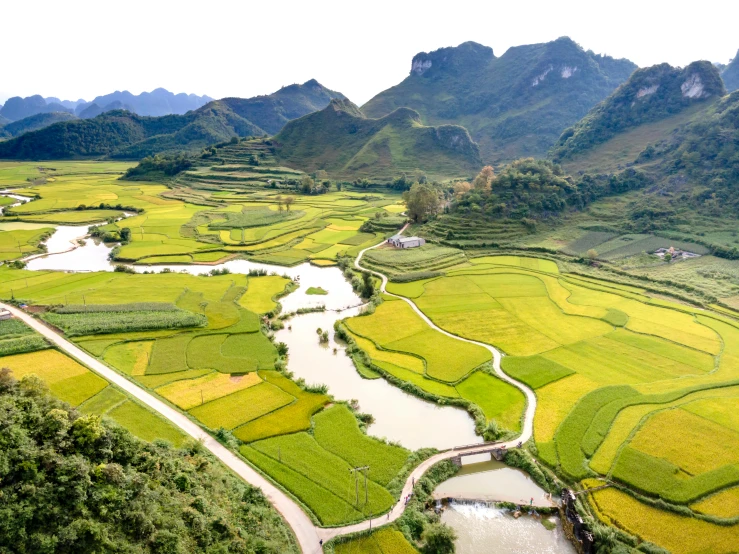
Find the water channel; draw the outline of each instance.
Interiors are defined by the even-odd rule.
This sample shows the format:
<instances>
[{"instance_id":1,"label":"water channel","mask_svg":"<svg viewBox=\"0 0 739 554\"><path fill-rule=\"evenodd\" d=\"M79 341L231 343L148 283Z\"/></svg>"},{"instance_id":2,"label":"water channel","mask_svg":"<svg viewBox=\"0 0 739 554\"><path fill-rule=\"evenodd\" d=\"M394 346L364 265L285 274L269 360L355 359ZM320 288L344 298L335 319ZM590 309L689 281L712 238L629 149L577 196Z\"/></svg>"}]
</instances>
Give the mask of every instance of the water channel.
<instances>
[{"instance_id":1,"label":"water channel","mask_svg":"<svg viewBox=\"0 0 739 554\"><path fill-rule=\"evenodd\" d=\"M286 327L276 333L276 339L289 345L288 369L311 384L324 383L337 399L358 401L361 411L373 414L375 421L368 429L368 434L399 443L410 449L429 447L444 449L459 445L479 443L482 439L474 433L473 421L465 411L449 406L441 406L421 400L391 385L383 379L367 380L358 374L342 343L334 336L333 323L359 313L361 301L337 267L321 268L306 263L289 268L239 260L233 260L217 265L175 265L131 266L138 272L167 269L205 275L214 269L228 268L232 273L246 273L254 269L262 269L296 279L301 283L299 289L280 300L284 312L293 312L300 308L325 306L325 311L297 315L286 321ZM576 551L564 536L560 525L550 531L537 519L527 515L515 520L510 513L483 503L468 503L459 501L450 503L442 515L442 520L454 528L458 536L457 553L468 554L490 551L492 544L498 554L525 552L571 554ZM545 493L525 473L496 462L488 461L464 466L458 475L438 486L437 496L518 502L534 498L535 504L546 505ZM111 246L88 238L81 247L71 248L86 235L87 226L56 226L57 232L46 242L50 254L30 259L27 267L32 270L113 271L114 265L107 259ZM328 345L318 343L316 331L318 327L330 330L331 338ZM308 287L322 287L328 295L306 295Z\"/></svg>"}]
</instances>

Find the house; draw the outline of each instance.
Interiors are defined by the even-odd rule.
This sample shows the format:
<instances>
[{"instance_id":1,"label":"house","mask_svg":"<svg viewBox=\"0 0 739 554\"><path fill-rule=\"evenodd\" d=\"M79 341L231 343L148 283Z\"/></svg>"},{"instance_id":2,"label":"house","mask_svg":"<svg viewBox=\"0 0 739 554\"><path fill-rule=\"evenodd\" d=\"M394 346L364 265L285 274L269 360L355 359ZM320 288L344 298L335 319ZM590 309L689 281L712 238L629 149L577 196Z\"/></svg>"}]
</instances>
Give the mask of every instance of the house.
<instances>
[{"instance_id":1,"label":"house","mask_svg":"<svg viewBox=\"0 0 739 554\"><path fill-rule=\"evenodd\" d=\"M425 244L425 239L418 237L404 237L398 234L389 238L387 242L391 244L397 248L413 248L421 246Z\"/></svg>"},{"instance_id":2,"label":"house","mask_svg":"<svg viewBox=\"0 0 739 554\"><path fill-rule=\"evenodd\" d=\"M13 317L11 313L8 310L4 309L0 309L0 321L6 320L11 318Z\"/></svg>"}]
</instances>

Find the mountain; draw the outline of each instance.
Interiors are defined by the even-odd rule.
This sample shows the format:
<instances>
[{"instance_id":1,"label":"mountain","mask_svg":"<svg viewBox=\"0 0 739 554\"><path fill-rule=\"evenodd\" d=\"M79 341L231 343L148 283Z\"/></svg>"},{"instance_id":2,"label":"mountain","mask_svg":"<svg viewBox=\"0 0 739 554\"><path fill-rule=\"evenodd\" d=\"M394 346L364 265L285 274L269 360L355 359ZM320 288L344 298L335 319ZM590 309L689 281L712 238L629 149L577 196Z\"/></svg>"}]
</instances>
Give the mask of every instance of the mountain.
<instances>
[{"instance_id":1,"label":"mountain","mask_svg":"<svg viewBox=\"0 0 739 554\"><path fill-rule=\"evenodd\" d=\"M134 95L128 91L117 91L113 93L97 97L90 102L84 102L77 105L75 109L75 114L83 118L82 113L94 104L106 111L113 109L118 109L122 106L128 106L129 111L145 116L160 116L174 114L184 114L189 111L197 109L214 99L207 96L199 96L192 94L175 94L162 88L158 88L150 92L144 92L138 95ZM111 109L104 109L111 105Z\"/></svg>"},{"instance_id":2,"label":"mountain","mask_svg":"<svg viewBox=\"0 0 739 554\"><path fill-rule=\"evenodd\" d=\"M628 80L603 102L591 110L589 114L574 126L565 130L552 151L552 157L557 161L565 160L605 142L620 133L632 128L668 118L696 105L724 95L726 91L718 71L709 61L699 61L682 68L676 68L663 64L637 70Z\"/></svg>"},{"instance_id":3,"label":"mountain","mask_svg":"<svg viewBox=\"0 0 739 554\"><path fill-rule=\"evenodd\" d=\"M16 137L28 132L38 130L49 126L55 123L77 119L75 116L67 112L52 112L50 113L39 113L14 122L10 122L4 126L0 127L0 137Z\"/></svg>"},{"instance_id":4,"label":"mountain","mask_svg":"<svg viewBox=\"0 0 739 554\"><path fill-rule=\"evenodd\" d=\"M236 113L257 125L271 135L279 132L288 121L299 118L309 113L321 110L327 106L332 99L336 98L341 99L345 98L342 94L328 89L324 87L314 79L301 84L295 84L284 87L272 94L245 99L233 98L227 98L223 99Z\"/></svg>"},{"instance_id":5,"label":"mountain","mask_svg":"<svg viewBox=\"0 0 739 554\"><path fill-rule=\"evenodd\" d=\"M70 113L72 112L60 104L54 103L49 104L39 95L35 95L26 98L16 97L9 98L0 109L0 116L12 121L17 121L39 113L60 112L66 112Z\"/></svg>"},{"instance_id":6,"label":"mountain","mask_svg":"<svg viewBox=\"0 0 739 554\"><path fill-rule=\"evenodd\" d=\"M399 84L377 95L361 108L368 117L380 118L401 107L407 107L417 111L426 125L456 124L465 126L479 144L483 160L493 162L527 156L543 157L565 129L578 121L595 105L616 89L637 67L631 61L586 52L570 38L564 37L548 43L513 47L497 58L491 48L472 42L417 55L413 58L409 76Z\"/></svg>"},{"instance_id":7,"label":"mountain","mask_svg":"<svg viewBox=\"0 0 739 554\"><path fill-rule=\"evenodd\" d=\"M383 117L375 119L367 118L356 105L345 99L333 99L325 109L289 122L273 139L277 158L285 165L307 171L325 170L333 176L343 178L363 177L390 181L404 172L421 172L433 177L459 177L474 174L482 165L477 146L463 127L452 125L424 126L418 113L408 108L400 108Z\"/></svg>"},{"instance_id":8,"label":"mountain","mask_svg":"<svg viewBox=\"0 0 739 554\"><path fill-rule=\"evenodd\" d=\"M103 107L100 106L96 103L89 104L83 109L78 112L79 119L87 119L95 117L103 113L116 110L125 110L136 113L132 107L126 104L122 104L121 102L116 100Z\"/></svg>"},{"instance_id":9,"label":"mountain","mask_svg":"<svg viewBox=\"0 0 739 554\"><path fill-rule=\"evenodd\" d=\"M0 116L0 128L1 128L9 123L11 123L11 120L1 115Z\"/></svg>"},{"instance_id":10,"label":"mountain","mask_svg":"<svg viewBox=\"0 0 739 554\"><path fill-rule=\"evenodd\" d=\"M260 136L268 134L256 121L276 126L278 121L286 121L288 116L301 116L327 104L331 97L339 94L324 88L314 80L302 85L293 85L266 97L244 100L235 98L213 101L198 109L182 115L175 114L158 117L141 116L129 111L117 110L105 112L93 118L62 122L34 132L0 143L0 158L23 159L56 159L105 156L128 159L137 159L160 152L198 151L205 146L229 140L233 137ZM247 119L247 114L257 121Z\"/></svg>"},{"instance_id":11,"label":"mountain","mask_svg":"<svg viewBox=\"0 0 739 554\"><path fill-rule=\"evenodd\" d=\"M53 104L51 103L59 104L68 109L73 110L77 107L77 105L87 102L83 99L79 99L75 101L71 100L61 100L56 97L46 97L45 100L47 104Z\"/></svg>"},{"instance_id":12,"label":"mountain","mask_svg":"<svg viewBox=\"0 0 739 554\"><path fill-rule=\"evenodd\" d=\"M729 92L739 89L739 51L731 62L726 66L721 75L726 87Z\"/></svg>"}]
</instances>

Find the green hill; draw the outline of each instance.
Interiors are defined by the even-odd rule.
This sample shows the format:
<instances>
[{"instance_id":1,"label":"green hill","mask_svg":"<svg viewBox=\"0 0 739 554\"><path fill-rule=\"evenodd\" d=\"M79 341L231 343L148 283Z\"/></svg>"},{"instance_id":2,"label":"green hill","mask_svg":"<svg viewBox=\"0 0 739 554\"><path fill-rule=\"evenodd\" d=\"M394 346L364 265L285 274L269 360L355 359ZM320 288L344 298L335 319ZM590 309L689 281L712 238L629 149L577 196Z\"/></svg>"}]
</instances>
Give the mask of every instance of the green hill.
<instances>
[{"instance_id":1,"label":"green hill","mask_svg":"<svg viewBox=\"0 0 739 554\"><path fill-rule=\"evenodd\" d=\"M667 119L697 104L704 104L725 94L725 88L717 69L710 62L700 61L683 68L674 68L667 64L662 64L637 70L628 80L603 102L591 110L589 114L574 126L565 130L552 151L553 158L557 161L563 161L605 142L623 132L645 124Z\"/></svg>"},{"instance_id":2,"label":"green hill","mask_svg":"<svg viewBox=\"0 0 739 554\"><path fill-rule=\"evenodd\" d=\"M447 124L464 125L479 144L483 159L487 162L515 159L524 156L543 157L565 129L579 120L595 105L606 97L637 68L632 62L586 52L569 38L564 37L551 42L510 48L500 57L495 57L492 49L473 42L418 55L413 58L410 75L399 84L375 96L361 110L369 117L382 117L401 107L411 108L420 114L423 122L430 125Z\"/></svg>"},{"instance_id":3,"label":"green hill","mask_svg":"<svg viewBox=\"0 0 739 554\"><path fill-rule=\"evenodd\" d=\"M721 75L727 90L731 92L739 89L739 51L734 58L723 71Z\"/></svg>"},{"instance_id":4,"label":"green hill","mask_svg":"<svg viewBox=\"0 0 739 554\"><path fill-rule=\"evenodd\" d=\"M379 119L368 119L351 101L335 99L323 110L290 122L274 138L275 151L278 159L285 165L309 172L323 169L336 178L369 178L389 181L404 172L424 173L433 178L468 176L479 170L481 163L478 148L463 127L448 125L433 127L423 125L417 112L406 108L398 109Z\"/></svg>"},{"instance_id":5,"label":"green hill","mask_svg":"<svg viewBox=\"0 0 739 554\"><path fill-rule=\"evenodd\" d=\"M125 110L108 111L94 118L60 122L40 130L0 143L0 158L17 159L59 159L89 157L107 157L129 159L137 159L163 152L195 152L206 146L226 141L233 137L262 136L279 129L291 118L301 116L326 106L331 98L341 95L324 87L315 81L309 81L305 84L286 87L271 95L249 99L230 98L211 102L200 108L182 115L170 115L158 117L140 116Z\"/></svg>"},{"instance_id":6,"label":"green hill","mask_svg":"<svg viewBox=\"0 0 739 554\"><path fill-rule=\"evenodd\" d=\"M7 124L0 129L0 137L5 137L10 138L19 136L25 133L45 128L57 122L68 121L78 119L73 115L66 112L52 112L50 113L41 113Z\"/></svg>"}]
</instances>

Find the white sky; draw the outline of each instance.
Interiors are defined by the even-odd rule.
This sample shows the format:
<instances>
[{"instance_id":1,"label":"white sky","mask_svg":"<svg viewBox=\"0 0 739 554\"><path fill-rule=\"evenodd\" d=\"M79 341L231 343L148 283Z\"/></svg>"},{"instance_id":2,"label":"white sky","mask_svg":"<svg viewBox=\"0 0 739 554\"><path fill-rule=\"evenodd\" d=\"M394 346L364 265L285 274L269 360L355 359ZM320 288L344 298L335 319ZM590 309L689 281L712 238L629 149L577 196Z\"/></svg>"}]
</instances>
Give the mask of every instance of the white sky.
<instances>
[{"instance_id":1,"label":"white sky","mask_svg":"<svg viewBox=\"0 0 739 554\"><path fill-rule=\"evenodd\" d=\"M498 57L510 46L548 41L567 34L586 49L630 59L641 66L664 62L682 66L698 59L726 63L739 49L736 23L739 19L739 3L735 0L702 0L698 3L658 0L618 0L607 2L568 0L449 1L371 0L359 3L348 0L205 1L133 0L110 2L75 0L1 1L0 6L0 103L10 96L39 94L67 99L85 98L126 89L136 94L162 86L173 92L245 97L269 93L284 85L314 79L361 104L407 76L413 54L472 40L492 47Z\"/></svg>"}]
</instances>

